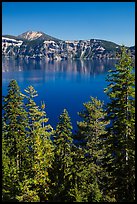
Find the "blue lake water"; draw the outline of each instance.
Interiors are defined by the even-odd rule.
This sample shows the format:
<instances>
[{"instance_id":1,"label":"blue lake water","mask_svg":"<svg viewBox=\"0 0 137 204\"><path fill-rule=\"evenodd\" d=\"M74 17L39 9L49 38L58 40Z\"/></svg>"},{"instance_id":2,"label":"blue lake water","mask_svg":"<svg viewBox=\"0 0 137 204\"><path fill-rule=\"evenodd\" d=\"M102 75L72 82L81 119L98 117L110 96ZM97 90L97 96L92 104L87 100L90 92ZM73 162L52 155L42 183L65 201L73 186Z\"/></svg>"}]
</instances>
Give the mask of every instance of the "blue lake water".
<instances>
[{"instance_id":1,"label":"blue lake water","mask_svg":"<svg viewBox=\"0 0 137 204\"><path fill-rule=\"evenodd\" d=\"M77 128L76 121L81 121L77 113L83 109L83 103L89 101L90 96L96 97L106 103L108 99L106 94L103 92L106 87L108 82L105 80L109 69L113 69L117 60L80 60L58 61L47 61L43 60L39 61L33 60L16 60L12 58L2 58L2 95L7 95L7 87L11 79L17 80L19 87L24 94L24 90L27 86L32 85L37 91L39 96L35 100L38 105L40 105L41 101L45 101L46 105L46 112L49 119L49 123L55 128L58 121L58 117L62 112L65 107L68 111L73 125L73 133Z\"/></svg>"}]
</instances>

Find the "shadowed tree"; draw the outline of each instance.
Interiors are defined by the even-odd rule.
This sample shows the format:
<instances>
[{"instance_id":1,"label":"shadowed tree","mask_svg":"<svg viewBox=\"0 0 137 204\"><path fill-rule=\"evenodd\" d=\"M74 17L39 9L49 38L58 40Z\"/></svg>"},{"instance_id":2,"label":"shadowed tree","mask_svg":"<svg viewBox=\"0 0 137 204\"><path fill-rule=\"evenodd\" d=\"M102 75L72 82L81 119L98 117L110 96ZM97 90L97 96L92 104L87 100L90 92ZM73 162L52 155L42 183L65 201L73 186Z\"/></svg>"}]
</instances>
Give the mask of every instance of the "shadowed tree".
<instances>
[{"instance_id":1,"label":"shadowed tree","mask_svg":"<svg viewBox=\"0 0 137 204\"><path fill-rule=\"evenodd\" d=\"M19 191L19 182L23 180L26 173L27 157L28 159L27 150L27 138L26 136L27 132L26 128L28 124L27 118L27 114L24 108L23 99L23 98L16 80L11 80L8 87L8 92L7 96L4 97L3 104L3 125L2 134L3 140L2 138L3 144L3 166L2 164L3 170L3 199L4 201L6 194L12 200L16 200L15 198L17 194Z\"/></svg>"},{"instance_id":2,"label":"shadowed tree","mask_svg":"<svg viewBox=\"0 0 137 204\"><path fill-rule=\"evenodd\" d=\"M110 101L107 105L106 110L107 108L107 113L106 120L110 120L110 124L107 128L106 141L106 147L107 153L106 162L107 170L109 173L110 178L109 179L108 191L112 191L116 198L117 202L122 202L124 201L131 202L135 200L135 78L133 70L133 63L129 53L126 50L124 46L121 49L120 59L114 71L110 70L107 79L109 83L108 87L104 90L109 97Z\"/></svg>"},{"instance_id":3,"label":"shadowed tree","mask_svg":"<svg viewBox=\"0 0 137 204\"><path fill-rule=\"evenodd\" d=\"M63 201L61 202L69 201L69 196L68 192L70 187L70 178L71 172L72 158L71 154L72 142L72 125L70 119L70 118L66 109L64 109L62 114L60 115L58 124L57 124L55 132L53 141L55 146L54 153L55 159L54 157L54 162L52 176L53 180L51 181L54 183L52 196L53 201L59 202Z\"/></svg>"},{"instance_id":4,"label":"shadowed tree","mask_svg":"<svg viewBox=\"0 0 137 204\"><path fill-rule=\"evenodd\" d=\"M105 113L103 109L103 103L99 100L96 98L90 97L90 101L88 102L83 104L84 106L84 110L79 113L80 116L83 120L77 123L78 127L78 130L76 138L80 140L80 145L83 149L83 154L85 159L85 163L84 168L86 167L85 172L86 176L85 183L86 181L86 186L87 188L85 198L87 195L87 200L93 202L98 202L102 200L103 191L103 187L102 183L105 176L105 171L102 167L102 159L105 155L104 142L103 138L106 133L105 128L107 124L108 123L104 120L105 114Z\"/></svg>"}]
</instances>

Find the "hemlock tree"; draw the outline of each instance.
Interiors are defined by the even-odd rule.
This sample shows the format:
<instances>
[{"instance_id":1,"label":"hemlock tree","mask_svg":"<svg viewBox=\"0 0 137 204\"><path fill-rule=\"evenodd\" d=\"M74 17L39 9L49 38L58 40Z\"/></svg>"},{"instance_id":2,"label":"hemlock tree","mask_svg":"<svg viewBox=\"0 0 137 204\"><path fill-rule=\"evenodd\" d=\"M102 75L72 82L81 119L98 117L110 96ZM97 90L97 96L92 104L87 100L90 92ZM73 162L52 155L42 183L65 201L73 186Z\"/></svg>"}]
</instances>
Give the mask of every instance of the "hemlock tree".
<instances>
[{"instance_id":1,"label":"hemlock tree","mask_svg":"<svg viewBox=\"0 0 137 204\"><path fill-rule=\"evenodd\" d=\"M25 107L27 111L28 115L28 124L29 122L28 131L28 144L30 152L29 151L30 157L30 164L32 165L34 157L34 147L33 149L34 141L34 137L33 133L34 127L34 122L39 120L40 116L40 113L38 112L39 108L36 103L35 104L34 98L38 96L37 92L34 88L33 86L29 86L24 90L26 93L26 95L24 95L25 99Z\"/></svg>"},{"instance_id":2,"label":"hemlock tree","mask_svg":"<svg viewBox=\"0 0 137 204\"><path fill-rule=\"evenodd\" d=\"M57 124L55 132L53 141L55 146L54 155L55 156L54 161L52 176L52 184L53 182L52 191L52 201L60 201L65 202L69 201L69 196L68 192L70 187L70 180L72 161L71 155L72 137L72 127L71 123L70 118L66 109L64 109L62 114L60 115L58 124Z\"/></svg>"},{"instance_id":3,"label":"hemlock tree","mask_svg":"<svg viewBox=\"0 0 137 204\"><path fill-rule=\"evenodd\" d=\"M18 85L16 81L17 80L11 80L8 87L8 92L7 96L4 97L3 103L3 121L2 134L3 140L2 138L3 144L3 166L2 164L3 170L3 199L4 201L7 197L12 200L16 200L16 195L18 194L19 190L19 182L23 180L26 172L27 156L27 143L26 132L27 134L26 128L28 124L27 119L27 114L24 108L23 100L23 96L22 96Z\"/></svg>"},{"instance_id":4,"label":"hemlock tree","mask_svg":"<svg viewBox=\"0 0 137 204\"><path fill-rule=\"evenodd\" d=\"M24 192L17 197L21 201L27 201L31 200L34 195L34 201L46 201L48 200L49 192L50 194L49 189L50 181L48 173L49 169L52 167L53 153L53 145L51 140L52 128L48 123L47 125L48 119L46 116L46 112L44 111L45 107L45 104L43 103L40 108L36 104L33 99L33 98L37 96L37 93L35 89L31 86L30 86L24 91L28 94L25 96L27 100L26 104L26 108L28 112L29 123L28 132L28 139L29 143L28 143L30 151L29 150L30 156L30 165L29 167L30 173L27 178L26 177L26 183L24 182L24 184L21 183L22 192ZM27 187L26 184L27 182L28 183Z\"/></svg>"},{"instance_id":5,"label":"hemlock tree","mask_svg":"<svg viewBox=\"0 0 137 204\"><path fill-rule=\"evenodd\" d=\"M5 145L7 144L5 140L6 130L4 122L2 120L2 199L3 201L7 201L11 199L11 190L10 192L11 182L9 173L10 171L10 159L8 155L10 154L8 154L8 150L9 148Z\"/></svg>"},{"instance_id":6,"label":"hemlock tree","mask_svg":"<svg viewBox=\"0 0 137 204\"><path fill-rule=\"evenodd\" d=\"M53 150L53 145L50 137L52 132L52 127L49 125L45 125L43 128L42 124L43 122L47 122L47 118L44 118L36 122L34 122L34 127L33 134L34 138L33 139L34 143L33 148L33 154L34 152L33 159L32 168L31 170L33 173L29 179L27 177L26 182L28 181L28 187L25 182L22 188L24 194L17 198L21 201L29 202L28 197L32 203L33 200L39 202L43 201L47 201L49 199L50 189L49 169L53 168L52 167L53 155L54 157ZM27 189L27 192L24 190Z\"/></svg>"},{"instance_id":7,"label":"hemlock tree","mask_svg":"<svg viewBox=\"0 0 137 204\"><path fill-rule=\"evenodd\" d=\"M38 96L37 92L34 88L33 86L29 86L24 90L26 94L23 94L23 95L25 99L25 108L27 112L28 120L28 133L27 138L28 138L29 156L29 160L30 160L28 168L30 170L29 175L33 174L33 172L31 170L33 165L34 159L34 143L35 141L34 130L37 129L36 124L36 122L40 122L39 121L46 117L46 113L42 110L44 109L42 108L41 111L39 107L34 100L34 98ZM41 126L45 127L44 126L44 125L48 120L49 119L45 119L41 122ZM43 104L42 107L43 107L43 105L45 109L45 104Z\"/></svg>"},{"instance_id":8,"label":"hemlock tree","mask_svg":"<svg viewBox=\"0 0 137 204\"><path fill-rule=\"evenodd\" d=\"M106 120L110 120L110 124L107 129L108 133L106 136L107 140L106 141L106 146L107 152L106 163L110 178L108 182L109 184L108 191L112 191L115 196L117 202L121 202L125 201L130 202L135 200L135 78L132 63L132 59L129 52L128 54L124 46L123 48L122 46L120 60L115 69L108 74L107 81L110 82L108 86L105 91L109 97L110 101L107 105L107 115Z\"/></svg>"},{"instance_id":9,"label":"hemlock tree","mask_svg":"<svg viewBox=\"0 0 137 204\"><path fill-rule=\"evenodd\" d=\"M34 123L35 127L34 134L35 141L34 142L34 162L33 169L32 169L34 173L34 179L35 189L37 189L38 194L40 198L40 201L46 201L48 200L51 193L50 189L51 181L49 177L49 170L51 170L54 156L54 152L53 151L54 149L53 144L51 140L51 136L53 132L53 130L51 126L46 124L48 122L48 118L46 118L46 114L44 110L44 104L42 104L41 117L41 119L37 122Z\"/></svg>"},{"instance_id":10,"label":"hemlock tree","mask_svg":"<svg viewBox=\"0 0 137 204\"><path fill-rule=\"evenodd\" d=\"M105 173L105 169L103 169L102 164L102 160L105 154L104 142L103 140L104 136L106 133L105 128L107 124L108 123L104 121L105 113L103 109L103 102L102 102L96 98L90 97L91 100L88 102L83 104L85 109L79 113L83 120L77 123L78 127L78 131L77 133L82 142L81 144L83 148L84 152L84 155L86 163L85 166L86 166L87 182L87 192L86 196L88 197L88 202L99 202L103 200L103 195L104 191L102 183L104 178L105 177L106 177Z\"/></svg>"},{"instance_id":11,"label":"hemlock tree","mask_svg":"<svg viewBox=\"0 0 137 204\"><path fill-rule=\"evenodd\" d=\"M91 174L87 171L87 167L83 149L79 146L73 145L72 152L72 159L71 176L71 183L70 187L69 194L71 198L71 202L88 202L88 194L87 190L89 185L88 180L89 182L88 177Z\"/></svg>"}]
</instances>

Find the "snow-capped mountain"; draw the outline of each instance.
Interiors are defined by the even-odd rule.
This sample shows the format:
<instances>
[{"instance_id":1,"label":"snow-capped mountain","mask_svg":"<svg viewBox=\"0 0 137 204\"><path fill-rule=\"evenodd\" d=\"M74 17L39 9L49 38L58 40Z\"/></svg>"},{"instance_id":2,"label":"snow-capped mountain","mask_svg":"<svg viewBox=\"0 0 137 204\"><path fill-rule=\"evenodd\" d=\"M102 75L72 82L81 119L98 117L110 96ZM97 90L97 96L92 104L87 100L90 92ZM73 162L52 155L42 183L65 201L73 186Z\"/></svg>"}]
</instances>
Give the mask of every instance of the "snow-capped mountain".
<instances>
[{"instance_id":1,"label":"snow-capped mountain","mask_svg":"<svg viewBox=\"0 0 137 204\"><path fill-rule=\"evenodd\" d=\"M65 41L55 38L44 33L42 32L28 31L18 36L3 35L2 40L2 52L3 56L12 56L26 58L31 58L38 59L45 58L51 60L59 60L71 58L82 58L86 59L103 58L116 58L116 53L120 51L120 46L115 43L108 41L96 39L84 40L75 40L71 41L67 40ZM130 49L134 57L135 53L135 48L133 45Z\"/></svg>"},{"instance_id":2,"label":"snow-capped mountain","mask_svg":"<svg viewBox=\"0 0 137 204\"><path fill-rule=\"evenodd\" d=\"M18 36L20 38L26 39L31 41L32 40L38 39L39 37L43 35L43 33L42 32L28 31Z\"/></svg>"}]
</instances>

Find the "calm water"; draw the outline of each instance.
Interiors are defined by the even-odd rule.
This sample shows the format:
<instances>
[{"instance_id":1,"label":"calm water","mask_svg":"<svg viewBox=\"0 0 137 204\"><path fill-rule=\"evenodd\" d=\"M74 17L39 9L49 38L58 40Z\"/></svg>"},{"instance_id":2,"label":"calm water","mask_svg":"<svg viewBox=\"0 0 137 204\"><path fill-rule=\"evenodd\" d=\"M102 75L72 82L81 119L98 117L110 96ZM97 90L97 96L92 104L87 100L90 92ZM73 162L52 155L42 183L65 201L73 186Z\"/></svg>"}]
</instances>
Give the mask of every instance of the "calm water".
<instances>
[{"instance_id":1,"label":"calm water","mask_svg":"<svg viewBox=\"0 0 137 204\"><path fill-rule=\"evenodd\" d=\"M80 121L80 117L76 113L82 110L83 106L83 102L87 102L90 96L97 97L102 100L106 103L108 99L106 95L103 91L106 86L107 88L107 83L105 79L109 69L113 69L116 62L115 60L107 60L103 61L95 60L94 61L88 60L75 60L56 62L50 62L43 60L39 61L31 60L23 60L5 59L5 57L2 61L2 95L7 95L7 87L11 79L16 79L19 85L22 92L24 93L24 89L31 84L38 92L38 96L35 100L40 106L40 101L45 101L46 105L46 112L49 119L49 123L55 128L56 124L57 124L59 115L60 115L65 107L68 111L73 125L73 131L77 130L76 129L76 121Z\"/></svg>"}]
</instances>

